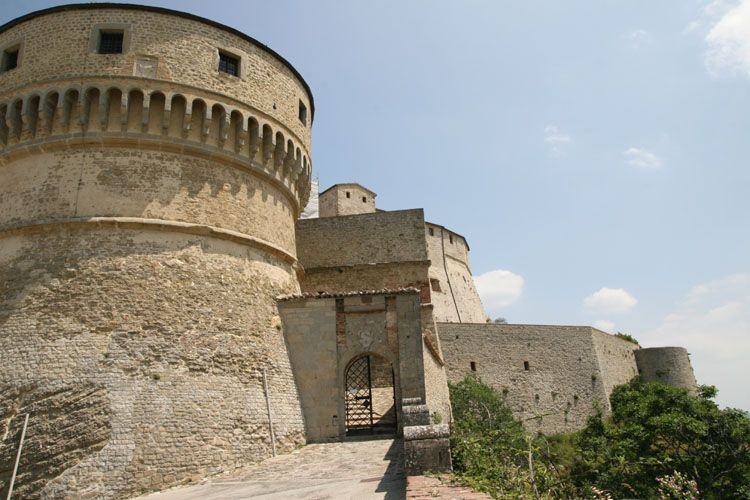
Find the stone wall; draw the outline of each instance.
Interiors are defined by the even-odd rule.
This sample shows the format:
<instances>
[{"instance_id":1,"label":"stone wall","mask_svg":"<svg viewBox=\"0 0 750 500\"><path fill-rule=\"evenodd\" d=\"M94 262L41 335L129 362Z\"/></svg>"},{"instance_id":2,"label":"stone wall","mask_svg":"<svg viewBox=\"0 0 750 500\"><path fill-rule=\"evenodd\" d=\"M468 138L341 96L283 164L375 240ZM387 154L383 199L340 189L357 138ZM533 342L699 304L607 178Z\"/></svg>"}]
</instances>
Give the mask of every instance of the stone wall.
<instances>
[{"instance_id":1,"label":"stone wall","mask_svg":"<svg viewBox=\"0 0 750 500\"><path fill-rule=\"evenodd\" d=\"M424 224L423 211L419 209L411 210L393 211L337 217L323 217L316 219L298 220L296 225L297 253L301 265L307 269L401 262L423 262L428 259L424 241Z\"/></svg>"},{"instance_id":2,"label":"stone wall","mask_svg":"<svg viewBox=\"0 0 750 500\"><path fill-rule=\"evenodd\" d=\"M637 344L592 328L592 336L593 344L600 368L604 389L607 396L606 409L611 410L609 396L614 388L619 385L626 384L638 375L635 352L640 348Z\"/></svg>"},{"instance_id":3,"label":"stone wall","mask_svg":"<svg viewBox=\"0 0 750 500\"><path fill-rule=\"evenodd\" d=\"M609 407L608 398L610 386L618 379L624 382L628 371L632 372L634 359L623 356L630 348L624 340L599 338L595 341L594 336L607 335L588 327L529 325L473 324L438 323L438 328L449 380L457 383L469 374L475 375L504 394L508 405L529 430L548 434L577 430L584 426L587 418L599 407L606 411ZM607 356L600 359L597 347Z\"/></svg>"},{"instance_id":4,"label":"stone wall","mask_svg":"<svg viewBox=\"0 0 750 500\"><path fill-rule=\"evenodd\" d=\"M431 283L431 292L432 302L435 306L435 317L437 321L450 322L480 323L486 321L487 317L474 283L468 259L468 245L463 237L435 224L427 223L425 227L425 234L430 263L429 275Z\"/></svg>"},{"instance_id":5,"label":"stone wall","mask_svg":"<svg viewBox=\"0 0 750 500\"><path fill-rule=\"evenodd\" d=\"M393 404L395 395L395 411L400 414L400 402L403 397L425 397L425 370L423 366L419 295L415 292L399 292L385 294L345 294L315 298L306 295L283 298L278 304L295 379L298 384L308 440L319 442L339 439L346 434L346 414L344 392L346 371L353 361L364 355L369 355L376 360L373 364L373 401L377 415L387 415L387 419L391 418L385 405ZM388 369L393 369L395 387L389 387L387 381Z\"/></svg>"},{"instance_id":6,"label":"stone wall","mask_svg":"<svg viewBox=\"0 0 750 500\"><path fill-rule=\"evenodd\" d=\"M404 263L368 264L350 266L330 267L307 269L300 281L302 292L316 293L322 291L334 293L343 293L356 290L369 290L392 289L407 287L414 287L429 290L429 283L426 277L429 264L425 262L408 262Z\"/></svg>"},{"instance_id":7,"label":"stone wall","mask_svg":"<svg viewBox=\"0 0 750 500\"><path fill-rule=\"evenodd\" d=\"M30 429L17 483L19 497L54 496L75 492L101 497L120 496L161 488L269 457L271 449L260 370L266 368L280 451L287 451L304 442L303 420L283 338L273 319L277 312L273 296L298 289L289 264L235 242L176 233L90 224L5 232L0 242L0 349L8 362L1 365L2 408L16 416L2 444L0 477L7 477L12 466L8 449L16 446L21 415L31 410ZM74 414L86 422L87 426L64 426ZM77 404L81 397L90 397L91 406ZM58 398L44 398L45 394L66 392Z\"/></svg>"}]
</instances>

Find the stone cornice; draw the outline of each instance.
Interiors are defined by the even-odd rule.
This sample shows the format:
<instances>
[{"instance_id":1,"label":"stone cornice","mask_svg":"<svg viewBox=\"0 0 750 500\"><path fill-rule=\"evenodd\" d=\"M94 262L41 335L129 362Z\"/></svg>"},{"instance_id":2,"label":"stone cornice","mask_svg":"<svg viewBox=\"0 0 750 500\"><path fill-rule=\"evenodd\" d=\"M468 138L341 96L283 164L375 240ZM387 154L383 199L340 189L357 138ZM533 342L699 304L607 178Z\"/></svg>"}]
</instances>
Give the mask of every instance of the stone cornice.
<instances>
[{"instance_id":1,"label":"stone cornice","mask_svg":"<svg viewBox=\"0 0 750 500\"><path fill-rule=\"evenodd\" d=\"M56 226L97 225L104 225L125 228L163 230L226 240L256 248L277 258L289 264L296 265L296 257L280 247L262 239L232 230L207 225L168 220L132 217L73 217L68 218L37 220L32 222L15 225L0 226L0 238L15 234L26 234L44 231Z\"/></svg>"}]
</instances>

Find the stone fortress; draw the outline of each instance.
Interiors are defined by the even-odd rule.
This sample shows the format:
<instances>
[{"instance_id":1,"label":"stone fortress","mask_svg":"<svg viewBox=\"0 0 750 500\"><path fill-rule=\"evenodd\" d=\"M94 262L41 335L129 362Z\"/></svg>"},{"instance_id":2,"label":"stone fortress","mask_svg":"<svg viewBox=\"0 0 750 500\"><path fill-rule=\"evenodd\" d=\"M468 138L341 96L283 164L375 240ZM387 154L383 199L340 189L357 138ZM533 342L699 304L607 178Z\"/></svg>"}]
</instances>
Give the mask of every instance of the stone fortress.
<instances>
[{"instance_id":1,"label":"stone fortress","mask_svg":"<svg viewBox=\"0 0 750 500\"><path fill-rule=\"evenodd\" d=\"M311 130L315 109L311 91L299 73L277 53L237 30L192 15L153 7L119 4L76 4L31 13L0 26L0 353L0 494L6 495L26 413L30 416L14 491L19 498L77 496L119 498L196 480L289 451L306 442L336 440L359 434L400 434L419 455L444 445L451 414L447 382L474 373L497 388L530 430L551 433L579 428L597 406L606 411L611 389L637 375L693 389L696 385L686 350L676 347L647 349L589 327L489 324L473 283L465 237L425 220L423 210L381 211L375 207L376 194L359 184L338 184L311 198Z\"/></svg>"}]
</instances>

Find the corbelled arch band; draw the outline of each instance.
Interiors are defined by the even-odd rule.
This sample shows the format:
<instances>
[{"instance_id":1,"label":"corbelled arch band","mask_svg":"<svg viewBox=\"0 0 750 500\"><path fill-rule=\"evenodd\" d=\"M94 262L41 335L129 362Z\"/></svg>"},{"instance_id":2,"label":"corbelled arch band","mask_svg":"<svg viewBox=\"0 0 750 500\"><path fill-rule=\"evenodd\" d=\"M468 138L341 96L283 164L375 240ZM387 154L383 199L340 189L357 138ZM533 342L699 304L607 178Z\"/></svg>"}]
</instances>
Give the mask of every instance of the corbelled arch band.
<instances>
[{"instance_id":1,"label":"corbelled arch band","mask_svg":"<svg viewBox=\"0 0 750 500\"><path fill-rule=\"evenodd\" d=\"M148 148L150 144L169 144L191 150L191 154L202 152L211 156L223 156L230 160L260 170L267 177L287 188L299 212L306 205L310 191L311 163L300 139L280 124L256 111L240 105L232 106L216 100L217 96L193 94L164 89L105 84L99 85L92 84L43 88L0 103L0 165L4 163L3 156L11 155L14 150L30 147L43 142L46 147L58 140L64 143L77 136L95 137L104 145L113 138L118 141L137 140L140 147Z\"/></svg>"}]
</instances>

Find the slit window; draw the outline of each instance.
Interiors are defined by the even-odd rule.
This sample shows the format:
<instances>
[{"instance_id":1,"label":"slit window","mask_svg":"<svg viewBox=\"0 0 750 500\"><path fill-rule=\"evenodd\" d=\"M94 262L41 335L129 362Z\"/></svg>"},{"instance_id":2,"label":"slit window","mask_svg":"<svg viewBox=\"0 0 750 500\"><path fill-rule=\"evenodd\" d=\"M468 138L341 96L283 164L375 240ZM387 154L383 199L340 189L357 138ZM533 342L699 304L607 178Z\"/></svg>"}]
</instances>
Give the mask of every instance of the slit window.
<instances>
[{"instance_id":1,"label":"slit window","mask_svg":"<svg viewBox=\"0 0 750 500\"><path fill-rule=\"evenodd\" d=\"M222 51L219 51L219 64L218 71L229 74L233 76L239 76L240 71L240 61L239 57L230 54Z\"/></svg>"},{"instance_id":2,"label":"slit window","mask_svg":"<svg viewBox=\"0 0 750 500\"><path fill-rule=\"evenodd\" d=\"M528 361L524 361L523 363L524 367L524 371L525 370L527 371L530 370L530 365Z\"/></svg>"},{"instance_id":3,"label":"slit window","mask_svg":"<svg viewBox=\"0 0 750 500\"><path fill-rule=\"evenodd\" d=\"M3 51L0 72L4 72L12 70L18 67L19 55L19 47L13 47L15 48L10 48Z\"/></svg>"},{"instance_id":4,"label":"slit window","mask_svg":"<svg viewBox=\"0 0 750 500\"><path fill-rule=\"evenodd\" d=\"M98 54L119 54L123 53L124 32L121 30L100 30L99 35Z\"/></svg>"},{"instance_id":5,"label":"slit window","mask_svg":"<svg viewBox=\"0 0 750 500\"><path fill-rule=\"evenodd\" d=\"M453 241L453 236L451 235L449 235L449 241L452 245Z\"/></svg>"},{"instance_id":6,"label":"slit window","mask_svg":"<svg viewBox=\"0 0 750 500\"><path fill-rule=\"evenodd\" d=\"M346 198L351 198L351 196L350 192L347 191L346 194Z\"/></svg>"},{"instance_id":7,"label":"slit window","mask_svg":"<svg viewBox=\"0 0 750 500\"><path fill-rule=\"evenodd\" d=\"M472 372L476 372L477 371L476 366L476 362L472 361L470 363L470 368Z\"/></svg>"},{"instance_id":8,"label":"slit window","mask_svg":"<svg viewBox=\"0 0 750 500\"><path fill-rule=\"evenodd\" d=\"M300 100L299 102L298 115L299 119L303 124L307 124L307 109L304 103Z\"/></svg>"},{"instance_id":9,"label":"slit window","mask_svg":"<svg viewBox=\"0 0 750 500\"><path fill-rule=\"evenodd\" d=\"M434 230L431 226L429 229L428 227L428 231L430 236L434 236Z\"/></svg>"}]
</instances>

